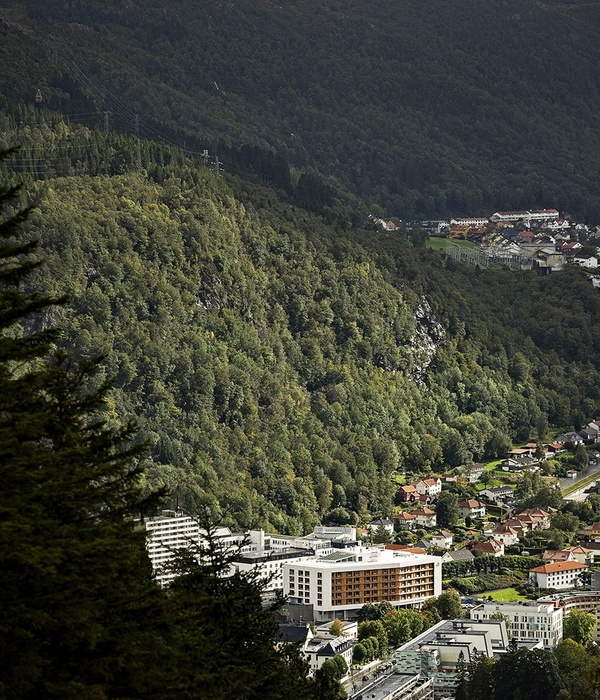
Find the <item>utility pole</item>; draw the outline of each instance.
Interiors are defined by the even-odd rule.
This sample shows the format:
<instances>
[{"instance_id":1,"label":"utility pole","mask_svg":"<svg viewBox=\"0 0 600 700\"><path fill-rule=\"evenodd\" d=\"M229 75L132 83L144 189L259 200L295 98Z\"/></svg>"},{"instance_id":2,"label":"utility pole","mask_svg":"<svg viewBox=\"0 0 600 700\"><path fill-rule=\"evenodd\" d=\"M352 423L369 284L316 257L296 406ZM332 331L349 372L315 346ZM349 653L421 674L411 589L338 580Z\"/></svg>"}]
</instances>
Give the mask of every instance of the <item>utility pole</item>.
<instances>
[{"instance_id":1,"label":"utility pole","mask_svg":"<svg viewBox=\"0 0 600 700\"><path fill-rule=\"evenodd\" d=\"M110 113L109 111L105 111L103 112L104 120L104 131L107 132L109 131L109 117Z\"/></svg>"},{"instance_id":2,"label":"utility pole","mask_svg":"<svg viewBox=\"0 0 600 700\"><path fill-rule=\"evenodd\" d=\"M218 156L215 156L214 171L216 176L219 177L220 175L220 164Z\"/></svg>"}]
</instances>

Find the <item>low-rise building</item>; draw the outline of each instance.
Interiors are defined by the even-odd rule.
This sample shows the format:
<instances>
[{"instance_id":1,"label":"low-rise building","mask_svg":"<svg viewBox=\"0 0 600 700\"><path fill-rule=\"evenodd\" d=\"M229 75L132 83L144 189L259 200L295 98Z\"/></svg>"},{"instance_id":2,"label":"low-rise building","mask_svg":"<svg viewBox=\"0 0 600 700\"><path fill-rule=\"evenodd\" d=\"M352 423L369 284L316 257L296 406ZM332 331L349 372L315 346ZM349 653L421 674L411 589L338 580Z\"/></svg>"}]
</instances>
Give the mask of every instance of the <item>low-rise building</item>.
<instances>
[{"instance_id":1,"label":"low-rise building","mask_svg":"<svg viewBox=\"0 0 600 700\"><path fill-rule=\"evenodd\" d=\"M431 543L436 547L443 549L448 549L452 546L453 540L453 534L445 530L440 530L431 537Z\"/></svg>"},{"instance_id":2,"label":"low-rise building","mask_svg":"<svg viewBox=\"0 0 600 700\"><path fill-rule=\"evenodd\" d=\"M567 561L546 564L534 568L529 571L529 581L531 585L541 588L560 590L571 590L581 586L581 574L589 568L585 565L575 561Z\"/></svg>"},{"instance_id":3,"label":"low-rise building","mask_svg":"<svg viewBox=\"0 0 600 700\"><path fill-rule=\"evenodd\" d=\"M498 505L505 504L510 501L514 500L514 491L511 487L505 486L488 488L481 491L480 495L487 498L494 503Z\"/></svg>"},{"instance_id":4,"label":"low-rise building","mask_svg":"<svg viewBox=\"0 0 600 700\"><path fill-rule=\"evenodd\" d=\"M420 528L424 528L435 527L437 523L436 512L430 508L424 507L424 508L412 511L412 515L415 515L415 520L416 526Z\"/></svg>"},{"instance_id":5,"label":"low-rise building","mask_svg":"<svg viewBox=\"0 0 600 700\"><path fill-rule=\"evenodd\" d=\"M480 552L482 555L498 557L504 555L504 543L493 539L483 542L475 542L471 547L471 552Z\"/></svg>"},{"instance_id":6,"label":"low-rise building","mask_svg":"<svg viewBox=\"0 0 600 700\"><path fill-rule=\"evenodd\" d=\"M481 502L475 499L460 500L458 504L462 518L470 517L473 518L480 518L485 517L486 513L485 505Z\"/></svg>"},{"instance_id":7,"label":"low-rise building","mask_svg":"<svg viewBox=\"0 0 600 700\"><path fill-rule=\"evenodd\" d=\"M393 520L397 525L399 529L407 530L411 530L415 529L416 525L416 516L412 513L405 511L403 511L393 516Z\"/></svg>"},{"instance_id":8,"label":"low-rise building","mask_svg":"<svg viewBox=\"0 0 600 700\"><path fill-rule=\"evenodd\" d=\"M308 641L303 650L309 664L309 675L313 675L316 671L320 669L326 661L337 655L341 656L347 664L349 670L352 665L352 654L354 643L352 639L342 636L326 639L318 637L314 637Z\"/></svg>"},{"instance_id":9,"label":"low-rise building","mask_svg":"<svg viewBox=\"0 0 600 700\"><path fill-rule=\"evenodd\" d=\"M472 620L483 621L497 618L505 620L507 629L514 639L518 641L536 640L548 649L554 648L562 639L563 633L563 618L562 611L556 607L554 603L537 601L537 602L505 603L492 602L479 605L471 609L470 616Z\"/></svg>"},{"instance_id":10,"label":"low-rise building","mask_svg":"<svg viewBox=\"0 0 600 700\"><path fill-rule=\"evenodd\" d=\"M506 524L503 524L496 527L494 530L486 531L486 534L490 534L495 540L503 542L506 547L511 546L519 542L518 531Z\"/></svg>"},{"instance_id":11,"label":"low-rise building","mask_svg":"<svg viewBox=\"0 0 600 700\"><path fill-rule=\"evenodd\" d=\"M506 652L508 647L508 637L504 620L443 620L412 640L396 650L396 673L404 675L416 676L420 674L433 679L436 698L453 697L461 675L460 665L475 660L479 654L492 658L496 653Z\"/></svg>"},{"instance_id":12,"label":"low-rise building","mask_svg":"<svg viewBox=\"0 0 600 700\"><path fill-rule=\"evenodd\" d=\"M600 644L600 591L587 591L583 592L579 592L559 593L542 597L538 599L538 603L543 604L552 604L557 608L563 611L563 617L566 618L575 609L591 613L596 616L597 622L594 634L594 641Z\"/></svg>"},{"instance_id":13,"label":"low-rise building","mask_svg":"<svg viewBox=\"0 0 600 700\"><path fill-rule=\"evenodd\" d=\"M419 495L428 496L432 498L438 495L442 489L442 483L440 477L433 477L429 478L423 478L413 483Z\"/></svg>"}]
</instances>

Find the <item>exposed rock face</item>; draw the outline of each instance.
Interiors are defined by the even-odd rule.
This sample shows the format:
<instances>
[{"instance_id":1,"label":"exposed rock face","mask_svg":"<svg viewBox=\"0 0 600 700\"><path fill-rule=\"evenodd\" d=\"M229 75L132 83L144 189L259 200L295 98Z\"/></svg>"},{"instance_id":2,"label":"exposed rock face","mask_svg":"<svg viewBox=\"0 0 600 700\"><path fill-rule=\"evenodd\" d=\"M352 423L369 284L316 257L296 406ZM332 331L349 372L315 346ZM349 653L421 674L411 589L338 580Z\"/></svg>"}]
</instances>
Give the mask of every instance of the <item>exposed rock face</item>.
<instances>
[{"instance_id":1,"label":"exposed rock face","mask_svg":"<svg viewBox=\"0 0 600 700\"><path fill-rule=\"evenodd\" d=\"M415 332L411 340L411 344L414 362L413 373L414 378L419 382L423 381L426 373L437 351L446 341L447 336L444 327L435 317L427 299L423 296L415 311L416 327Z\"/></svg>"}]
</instances>

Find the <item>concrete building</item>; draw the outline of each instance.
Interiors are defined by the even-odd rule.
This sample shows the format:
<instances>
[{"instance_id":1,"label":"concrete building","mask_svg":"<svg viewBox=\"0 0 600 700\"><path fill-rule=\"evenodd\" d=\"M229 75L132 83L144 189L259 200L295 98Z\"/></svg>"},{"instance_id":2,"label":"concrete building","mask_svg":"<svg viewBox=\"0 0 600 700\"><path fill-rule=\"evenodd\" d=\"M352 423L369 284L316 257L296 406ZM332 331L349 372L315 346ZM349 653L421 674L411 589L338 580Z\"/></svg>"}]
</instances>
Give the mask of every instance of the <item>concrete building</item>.
<instances>
[{"instance_id":1,"label":"concrete building","mask_svg":"<svg viewBox=\"0 0 600 700\"><path fill-rule=\"evenodd\" d=\"M175 576L169 569L170 564L179 550L197 549L199 557L202 545L206 543L205 532L200 528L197 519L175 510L163 510L160 516L148 518L143 522L146 532L146 546L156 579L161 585L167 585ZM222 549L233 551L241 547L245 541L244 535L240 533L233 533L226 528L216 528L212 535ZM247 543L245 550L250 551L254 545Z\"/></svg>"},{"instance_id":2,"label":"concrete building","mask_svg":"<svg viewBox=\"0 0 600 700\"><path fill-rule=\"evenodd\" d=\"M231 566L231 571L244 573L255 572L261 580L265 582L264 592L273 592L283 589L283 564L307 557L307 549L267 550L243 553L237 556Z\"/></svg>"},{"instance_id":3,"label":"concrete building","mask_svg":"<svg viewBox=\"0 0 600 700\"><path fill-rule=\"evenodd\" d=\"M551 602L539 602L504 603L492 602L479 605L471 609L470 614L472 621L484 621L489 620L500 613L505 618L507 629L517 641L528 641L533 640L542 644L544 648L550 649L555 647L562 639L563 631L563 612Z\"/></svg>"},{"instance_id":4,"label":"concrete building","mask_svg":"<svg viewBox=\"0 0 600 700\"><path fill-rule=\"evenodd\" d=\"M567 561L546 564L534 568L529 571L529 581L531 585L541 588L560 590L570 590L582 586L580 576L588 567L575 561Z\"/></svg>"},{"instance_id":5,"label":"concrete building","mask_svg":"<svg viewBox=\"0 0 600 700\"><path fill-rule=\"evenodd\" d=\"M575 609L582 610L594 614L597 620L594 636L594 641L600 644L600 591L593 591L562 593L541 597L538 601L539 604L552 604L563 611L563 616L566 617Z\"/></svg>"},{"instance_id":6,"label":"concrete building","mask_svg":"<svg viewBox=\"0 0 600 700\"><path fill-rule=\"evenodd\" d=\"M436 698L453 697L460 678L460 672L456 669L461 660L465 665L475 658L476 653L490 657L507 651L509 641L505 623L501 620L443 620L396 650L396 673L415 676L420 674L433 680Z\"/></svg>"},{"instance_id":7,"label":"concrete building","mask_svg":"<svg viewBox=\"0 0 600 700\"><path fill-rule=\"evenodd\" d=\"M283 591L290 603L311 605L315 622L323 622L335 619L353 619L364 603L388 600L394 607L419 606L428 599L441 594L441 560L437 557L395 550L388 550L382 547L357 547L352 549L335 551L325 557L300 559L292 563L288 562L283 564Z\"/></svg>"}]
</instances>

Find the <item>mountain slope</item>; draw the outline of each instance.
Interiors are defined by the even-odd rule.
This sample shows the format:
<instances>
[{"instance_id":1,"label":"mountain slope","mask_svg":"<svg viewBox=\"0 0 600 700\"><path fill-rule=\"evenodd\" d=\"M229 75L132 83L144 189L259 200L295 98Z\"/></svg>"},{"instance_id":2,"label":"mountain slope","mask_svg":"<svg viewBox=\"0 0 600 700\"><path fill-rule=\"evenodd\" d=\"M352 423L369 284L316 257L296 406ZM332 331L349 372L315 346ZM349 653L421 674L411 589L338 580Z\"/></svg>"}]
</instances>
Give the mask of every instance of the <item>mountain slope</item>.
<instances>
[{"instance_id":1,"label":"mountain slope","mask_svg":"<svg viewBox=\"0 0 600 700\"><path fill-rule=\"evenodd\" d=\"M369 3L341 0L325 5L314 0L274 3L265 0L231 3L154 1L89 3L31 0L13 4L1 15L13 22L6 30L33 64L41 62L39 52L47 51L47 66L33 72L39 83L20 86L30 94L40 85L54 107L60 101L56 75L69 71L94 98L98 109L111 111L111 119L130 121L136 111L144 125L150 118L217 142L222 139L274 147L294 166L316 168L369 201L383 204L401 217L473 213L515 207L556 206L585 218L600 216L595 194L600 143L597 126L599 49L595 5L545 5L524 0L401 3L379 0Z\"/></svg>"},{"instance_id":2,"label":"mountain slope","mask_svg":"<svg viewBox=\"0 0 600 700\"><path fill-rule=\"evenodd\" d=\"M61 166L71 176L43 178L30 186L34 203L27 234L41 241L46 264L34 275L34 286L49 295L71 294L73 307L59 319L65 329L64 343L78 357L105 354L105 373L118 387L106 418L136 418L149 449L147 479L165 486L171 498L193 512L201 502L221 508L229 525L300 533L324 518L350 523L391 511L396 475L454 467L469 460L503 455L514 437L527 439L541 414L560 427L597 414L600 407L600 299L580 269L545 279L526 273L464 269L395 235L333 228L315 216L280 201L274 192L234 178L218 178L205 166L163 147L143 145L144 157L157 159L148 173L93 174L94 163L103 173L108 160L120 161L129 145L110 133L41 124L27 129L33 142L88 143L84 153L75 151ZM23 157L36 152L29 143Z\"/></svg>"}]
</instances>

